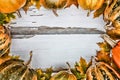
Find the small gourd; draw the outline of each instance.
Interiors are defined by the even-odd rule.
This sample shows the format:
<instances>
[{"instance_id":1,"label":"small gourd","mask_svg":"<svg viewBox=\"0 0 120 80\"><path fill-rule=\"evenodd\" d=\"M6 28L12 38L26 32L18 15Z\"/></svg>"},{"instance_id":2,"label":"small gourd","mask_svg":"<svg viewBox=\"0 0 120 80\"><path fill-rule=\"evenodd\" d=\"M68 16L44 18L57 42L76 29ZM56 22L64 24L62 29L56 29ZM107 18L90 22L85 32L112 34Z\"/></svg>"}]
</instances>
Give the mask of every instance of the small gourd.
<instances>
[{"instance_id":1,"label":"small gourd","mask_svg":"<svg viewBox=\"0 0 120 80\"><path fill-rule=\"evenodd\" d=\"M67 71L60 71L54 75L52 76L50 80L77 80L76 76L73 74L72 73L70 70L70 66L69 65L69 70ZM67 62L67 64L68 64L68 63Z\"/></svg>"},{"instance_id":2,"label":"small gourd","mask_svg":"<svg viewBox=\"0 0 120 80\"><path fill-rule=\"evenodd\" d=\"M118 12L119 7L119 5L120 1L118 0L108 0L108 4L104 12L104 20L107 21L114 21L115 20L117 16L116 16L115 17L117 10ZM120 13L116 14L118 15Z\"/></svg>"},{"instance_id":3,"label":"small gourd","mask_svg":"<svg viewBox=\"0 0 120 80\"><path fill-rule=\"evenodd\" d=\"M61 9L62 8L66 5L67 1L68 0L40 0L41 6L42 6L47 9L52 9L53 12L55 16L59 16L58 15L56 11L57 9Z\"/></svg>"},{"instance_id":4,"label":"small gourd","mask_svg":"<svg viewBox=\"0 0 120 80\"><path fill-rule=\"evenodd\" d=\"M0 80L37 80L37 75L35 71L36 70L31 69L29 66L30 60L31 62L31 56L30 59L26 65L23 60L15 58L12 58L11 56L11 58L0 64Z\"/></svg>"},{"instance_id":5,"label":"small gourd","mask_svg":"<svg viewBox=\"0 0 120 80\"><path fill-rule=\"evenodd\" d=\"M104 62L100 62L92 61L92 65L87 69L86 74L86 80L117 80L118 79L119 80L120 78L120 76L118 72L114 70L111 66Z\"/></svg>"},{"instance_id":6,"label":"small gourd","mask_svg":"<svg viewBox=\"0 0 120 80\"><path fill-rule=\"evenodd\" d=\"M50 9L58 9L62 8L66 5L67 1L68 0L40 0L41 5L45 8Z\"/></svg>"},{"instance_id":7,"label":"small gourd","mask_svg":"<svg viewBox=\"0 0 120 80\"><path fill-rule=\"evenodd\" d=\"M3 55L8 55L10 50L11 40L10 30L6 27L4 26L0 26L0 57L5 56Z\"/></svg>"}]
</instances>

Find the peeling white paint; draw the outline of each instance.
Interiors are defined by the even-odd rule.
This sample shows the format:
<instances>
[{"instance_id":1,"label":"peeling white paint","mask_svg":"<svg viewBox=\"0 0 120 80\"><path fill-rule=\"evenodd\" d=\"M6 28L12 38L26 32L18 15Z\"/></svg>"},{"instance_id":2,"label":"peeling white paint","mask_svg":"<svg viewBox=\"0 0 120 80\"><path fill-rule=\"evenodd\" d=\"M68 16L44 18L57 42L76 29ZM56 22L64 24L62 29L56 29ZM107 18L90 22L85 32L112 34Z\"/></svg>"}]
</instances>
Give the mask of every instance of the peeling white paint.
<instances>
[{"instance_id":1,"label":"peeling white paint","mask_svg":"<svg viewBox=\"0 0 120 80\"><path fill-rule=\"evenodd\" d=\"M33 55L32 66L36 68L36 67L47 68L51 66L53 66L56 68L62 67L66 66L65 62L67 61L71 63L72 65L76 62L74 61L79 61L79 59L81 56L89 60L91 56L95 55L96 51L97 50L99 49L96 43L99 42L103 41L102 40L100 37L100 35L94 34L83 34L75 35L72 34L68 35L38 35L28 39L13 39L11 48L12 46L11 52L16 55L16 54L21 56L22 59L27 60L28 60L29 56L29 54L28 54L31 50L33 51ZM76 7L72 6L72 7L65 9L59 10L56 12L60 15L57 17L52 13L52 11L44 9L43 7L39 10L37 10L33 7L31 7L26 15L23 10L20 11L22 15L22 18L18 18L16 19L11 22L16 24L11 24L11 26L18 27L37 27L42 26L61 27L72 27L91 28L96 28L100 30L104 30L104 27L103 27L105 24L101 15L99 18L93 19L93 14L92 14L88 17L86 17L87 13L87 11L80 9L82 8L77 9Z\"/></svg>"}]
</instances>

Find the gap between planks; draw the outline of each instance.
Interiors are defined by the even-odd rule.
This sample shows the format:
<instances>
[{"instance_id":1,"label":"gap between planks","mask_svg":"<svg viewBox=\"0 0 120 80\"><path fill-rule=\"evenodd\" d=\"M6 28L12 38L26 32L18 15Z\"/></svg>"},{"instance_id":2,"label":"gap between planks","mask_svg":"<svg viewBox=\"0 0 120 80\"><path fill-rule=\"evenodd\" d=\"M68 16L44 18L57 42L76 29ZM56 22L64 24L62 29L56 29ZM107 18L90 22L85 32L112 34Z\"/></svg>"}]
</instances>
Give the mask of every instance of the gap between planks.
<instances>
[{"instance_id":1,"label":"gap between planks","mask_svg":"<svg viewBox=\"0 0 120 80\"><path fill-rule=\"evenodd\" d=\"M10 30L13 38L17 39L18 37L19 39L26 38L30 38L36 35L54 35L59 34L57 35L64 34L103 34L106 32L99 30L98 30L95 28L85 28L71 27L63 28L65 27L50 27L46 26L34 27L14 27L10 26Z\"/></svg>"}]
</instances>

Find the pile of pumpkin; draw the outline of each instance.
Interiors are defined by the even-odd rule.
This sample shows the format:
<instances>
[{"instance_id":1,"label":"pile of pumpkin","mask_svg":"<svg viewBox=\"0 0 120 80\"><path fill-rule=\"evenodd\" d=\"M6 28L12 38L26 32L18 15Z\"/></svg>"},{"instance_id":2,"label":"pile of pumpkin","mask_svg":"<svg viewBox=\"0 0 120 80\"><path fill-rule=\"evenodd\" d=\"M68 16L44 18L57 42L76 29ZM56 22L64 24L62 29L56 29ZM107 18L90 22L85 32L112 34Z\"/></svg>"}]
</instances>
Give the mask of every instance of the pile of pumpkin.
<instances>
[{"instance_id":1,"label":"pile of pumpkin","mask_svg":"<svg viewBox=\"0 0 120 80\"><path fill-rule=\"evenodd\" d=\"M119 42L120 36L120 0L0 0L0 80L82 80L86 79L89 80L120 80L120 40ZM77 7L81 7L84 9L89 11L88 13L92 11L94 11L94 17L97 17L103 14L103 19L106 23L105 27L106 31L106 34L102 35L102 38L106 41L102 42L99 42L98 44L101 50L97 51L96 56L92 57L90 61L88 62L84 59L81 57L79 62L76 62L74 67L72 69L69 64L68 62L68 69L66 70L61 70L57 73L52 70L52 68L49 68L44 71L41 69L34 69L30 67L30 62L32 58L32 51L30 54L30 59L26 62L18 57L19 56L14 56L10 54L11 36L10 31L7 26L4 26L8 23L9 23L12 18L15 18L14 13L19 12L19 9L23 8L26 12L29 8L31 6L35 6L39 9L42 6L47 9L51 9L57 17L58 16L58 15L55 10L71 7L70 6L74 4Z\"/></svg>"}]
</instances>

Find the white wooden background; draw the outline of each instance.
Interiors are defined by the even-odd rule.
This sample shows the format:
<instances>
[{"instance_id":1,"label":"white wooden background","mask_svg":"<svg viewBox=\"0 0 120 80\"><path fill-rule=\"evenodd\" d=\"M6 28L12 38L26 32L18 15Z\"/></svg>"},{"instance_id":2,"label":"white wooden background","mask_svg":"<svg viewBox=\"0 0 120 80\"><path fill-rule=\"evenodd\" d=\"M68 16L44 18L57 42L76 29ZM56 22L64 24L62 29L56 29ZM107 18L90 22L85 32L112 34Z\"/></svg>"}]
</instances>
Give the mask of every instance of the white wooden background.
<instances>
[{"instance_id":1,"label":"white wooden background","mask_svg":"<svg viewBox=\"0 0 120 80\"><path fill-rule=\"evenodd\" d=\"M96 50L99 50L99 48L96 43L98 42L102 42L103 41L100 37L100 33L94 32L90 34L88 33L92 32L86 29L88 29L100 31L104 31L104 26L105 24L101 15L99 18L93 19L93 15L92 14L88 17L85 15L87 15L87 11L80 9L82 8L77 9L75 6L71 6L70 8L59 10L57 12L59 16L57 17L53 14L51 10L47 10L43 8L43 7L38 10L33 7L31 7L27 13L26 15L23 10L20 10L22 17L23 18L17 18L17 19L12 21L11 25L12 29L15 28L13 36L11 49L11 53L16 55L20 55L22 59L27 60L28 60L29 56L29 53L32 49L33 53L33 58L31 63L32 67L37 68L47 68L52 66L56 69L60 67L66 68L66 64L64 64L68 61L72 66L76 61L79 61L79 58L82 57L86 58L88 61L90 58L90 57L96 54ZM83 32L78 31L78 33L71 34L73 33L69 31L68 30L69 33L65 34L67 33L62 34L59 30L60 34L55 33L55 31L51 34L43 34L45 33L39 34L39 32L34 34L32 32L30 35L25 33L24 28L31 28L36 30L37 27L41 28L40 27L42 26L46 26L50 28L58 27L61 28L65 28L67 30L66 28L79 28L84 29ZM18 34L16 33L22 31L23 29L23 33L18 33Z\"/></svg>"}]
</instances>

